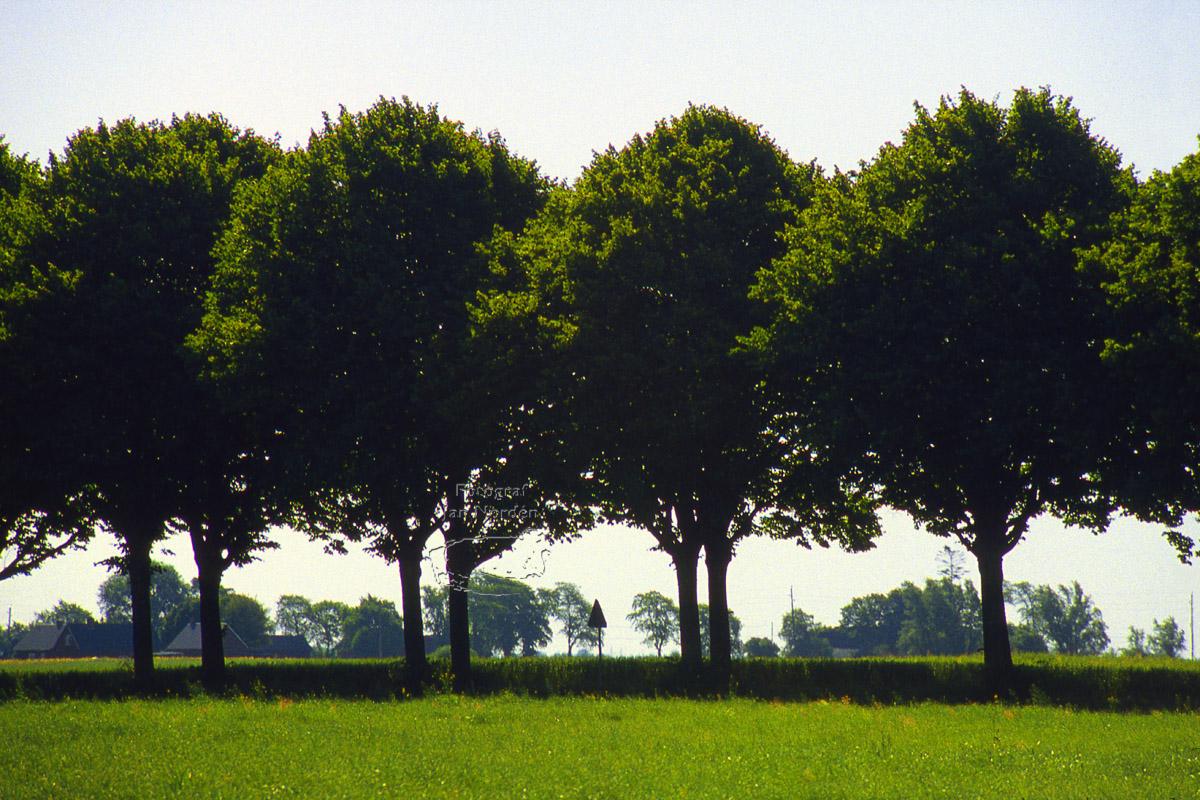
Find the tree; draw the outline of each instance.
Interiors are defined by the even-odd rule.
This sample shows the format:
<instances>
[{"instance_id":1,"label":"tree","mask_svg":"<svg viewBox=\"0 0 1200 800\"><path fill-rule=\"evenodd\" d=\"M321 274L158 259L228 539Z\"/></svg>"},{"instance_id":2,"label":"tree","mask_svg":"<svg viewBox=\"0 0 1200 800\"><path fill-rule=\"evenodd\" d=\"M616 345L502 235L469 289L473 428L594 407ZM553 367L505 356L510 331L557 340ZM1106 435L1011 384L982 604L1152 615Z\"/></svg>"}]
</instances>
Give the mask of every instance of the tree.
<instances>
[{"instance_id":1,"label":"tree","mask_svg":"<svg viewBox=\"0 0 1200 800\"><path fill-rule=\"evenodd\" d=\"M826 183L790 235L788 254L763 273L755 293L775 307L776 321L751 339L777 364L776 378L785 382L805 440L817 440L843 472L937 536L955 536L979 563L986 666L997 690L1006 688L1012 664L1003 591L1003 559L1026 534L1030 521L1044 513L1096 531L1105 529L1113 504L1095 478L1123 415L1099 357L1104 345L1104 305L1099 278L1079 266L1079 253L1108 237L1111 216L1128 205L1134 181L1115 150L1094 135L1069 100L1043 91L1017 90L1008 109L963 90L956 101L945 97L934 112L919 106L899 145L886 144L872 162Z\"/></svg>"},{"instance_id":2,"label":"tree","mask_svg":"<svg viewBox=\"0 0 1200 800\"><path fill-rule=\"evenodd\" d=\"M544 597L543 603L552 619L560 623L560 630L567 642L567 655L572 656L575 645L596 646L598 639L597 630L587 626L591 607L576 584L563 582L558 582Z\"/></svg>"},{"instance_id":3,"label":"tree","mask_svg":"<svg viewBox=\"0 0 1200 800\"><path fill-rule=\"evenodd\" d=\"M816 170L796 166L760 129L722 109L692 105L678 117L659 122L651 133L597 155L570 190L558 191L516 244L517 266L529 279L510 307L538 321L563 354L558 380L571 421L572 450L586 454L590 493L605 519L645 529L671 558L677 575L682 660L687 671L699 667L701 650L696 574L700 550L704 549L708 579L713 665L727 677L731 653L726 574L738 541L762 530L807 544L844 541L857 548L876 530L873 513L855 498L847 499L836 480L807 467L817 459L769 434L760 360L738 348L738 338L766 320L766 309L746 297L756 272L782 253L779 233L809 201ZM790 480L781 480L781 464L791 459ZM767 512L790 508L792 514L777 513L768 527Z\"/></svg>"},{"instance_id":4,"label":"tree","mask_svg":"<svg viewBox=\"0 0 1200 800\"><path fill-rule=\"evenodd\" d=\"M349 619L352 609L346 604L335 601L318 601L312 605L310 619L312 631L312 643L320 652L326 655L332 655L338 642L342 640L344 633L344 629Z\"/></svg>"},{"instance_id":5,"label":"tree","mask_svg":"<svg viewBox=\"0 0 1200 800\"><path fill-rule=\"evenodd\" d=\"M152 561L151 591L150 606L155 647L164 647L178 630L176 622L180 609L198 599L195 590L186 583L174 567L162 562ZM128 575L118 572L107 578L99 587L97 601L103 621L109 623L130 623L132 618L132 600Z\"/></svg>"},{"instance_id":6,"label":"tree","mask_svg":"<svg viewBox=\"0 0 1200 800\"><path fill-rule=\"evenodd\" d=\"M1196 480L1200 462L1200 327L1200 153L1192 153L1168 172L1156 172L1139 188L1132 206L1118 217L1114 236L1087 252L1085 264L1103 278L1112 314L1103 356L1111 370L1111 391L1125 400L1122 416L1125 424L1102 471L1106 486L1124 509L1141 520L1167 526L1166 537L1177 549L1181 560L1189 564L1195 543L1179 529L1188 513L1200 510L1200 484Z\"/></svg>"},{"instance_id":7,"label":"tree","mask_svg":"<svg viewBox=\"0 0 1200 800\"><path fill-rule=\"evenodd\" d=\"M863 655L897 654L897 646L907 609L902 588L886 594L875 593L852 599L841 611L840 628L848 634L850 640L858 652Z\"/></svg>"},{"instance_id":8,"label":"tree","mask_svg":"<svg viewBox=\"0 0 1200 800\"><path fill-rule=\"evenodd\" d=\"M38 196L44 191L44 173L34 161L14 154L0 136L0 388L0 419L22 421L0 428L0 580L30 573L45 561L84 545L91 536L96 522L91 495L78 468L78 457L67 448L47 446L47 429L62 420L57 415L59 397L52 384L31 380L38 372L40 355L21 345L17 336L36 337L47 331L33 331L24 325L24 311L43 298L56 296L67 290L76 278L53 270L26 272L28 243L44 232L48 220Z\"/></svg>"},{"instance_id":9,"label":"tree","mask_svg":"<svg viewBox=\"0 0 1200 800\"><path fill-rule=\"evenodd\" d=\"M980 599L972 583L955 584L946 577L939 580L927 580L923 591L911 584L905 584L905 614L896 643L896 653L909 655L955 655L975 652L983 642L980 621Z\"/></svg>"},{"instance_id":10,"label":"tree","mask_svg":"<svg viewBox=\"0 0 1200 800\"><path fill-rule=\"evenodd\" d=\"M1149 652L1153 654L1172 658L1179 657L1184 650L1186 638L1182 629L1176 622L1173 617L1168 617L1161 622L1155 619L1153 625L1153 630L1147 640Z\"/></svg>"},{"instance_id":11,"label":"tree","mask_svg":"<svg viewBox=\"0 0 1200 800\"><path fill-rule=\"evenodd\" d=\"M1048 586L1035 586L1022 582L1012 585L1012 593L1016 598L1021 611L1023 623L1054 646L1056 652L1067 654L1099 654L1105 651L1109 643L1106 626L1101 613L1076 581L1070 587L1061 585L1054 589Z\"/></svg>"},{"instance_id":12,"label":"tree","mask_svg":"<svg viewBox=\"0 0 1200 800\"><path fill-rule=\"evenodd\" d=\"M498 227L515 230L541 205L545 185L532 163L512 156L499 136L484 138L411 101L380 100L364 113L341 112L240 197L229 227L216 249L219 264L202 329L190 340L226 393L244 398L275 466L271 484L277 500L296 509L294 523L311 535L366 540L373 551L400 567L406 659L410 683L417 689L425 667L420 588L421 561L430 537L446 528L458 486L470 482L472 471L495 461L509 431L503 426L512 402L490 384L501 368L472 337L471 306L491 273L481 248Z\"/></svg>"},{"instance_id":13,"label":"tree","mask_svg":"<svg viewBox=\"0 0 1200 800\"><path fill-rule=\"evenodd\" d=\"M1145 631L1134 626L1130 626L1128 636L1128 644L1122 651L1122 655L1143 657L1149 655L1149 650L1147 644Z\"/></svg>"},{"instance_id":14,"label":"tree","mask_svg":"<svg viewBox=\"0 0 1200 800\"><path fill-rule=\"evenodd\" d=\"M405 641L403 621L393 602L366 595L346 616L342 631L343 637L337 648L338 654L343 657L366 658L400 657L405 654Z\"/></svg>"},{"instance_id":15,"label":"tree","mask_svg":"<svg viewBox=\"0 0 1200 800\"><path fill-rule=\"evenodd\" d=\"M60 600L55 606L50 609L38 612L34 615L33 624L38 625L60 625L74 624L83 625L96 623L95 617L86 609L76 604Z\"/></svg>"},{"instance_id":16,"label":"tree","mask_svg":"<svg viewBox=\"0 0 1200 800\"><path fill-rule=\"evenodd\" d=\"M778 657L780 652L779 646L771 640L764 637L752 637L745 642L745 653L747 657L756 657L771 658Z\"/></svg>"},{"instance_id":17,"label":"tree","mask_svg":"<svg viewBox=\"0 0 1200 800\"><path fill-rule=\"evenodd\" d=\"M231 591L223 594L220 598L220 617L224 623L233 629L249 647L256 648L265 644L267 635L273 631L274 624L265 606L254 598Z\"/></svg>"},{"instance_id":18,"label":"tree","mask_svg":"<svg viewBox=\"0 0 1200 800\"><path fill-rule=\"evenodd\" d=\"M744 645L741 639L742 623L730 609L729 614L730 640L732 657L739 657L743 655ZM710 657L710 640L709 636L710 620L709 605L700 603L698 608L699 614L701 637L701 652L704 657Z\"/></svg>"},{"instance_id":19,"label":"tree","mask_svg":"<svg viewBox=\"0 0 1200 800\"><path fill-rule=\"evenodd\" d=\"M197 494L205 513L227 515L225 502L210 508L211 492L239 495L240 475L212 475L213 449L233 460L225 445L228 419L208 412L215 407L182 343L200 319L202 294L211 271L213 241L227 215L235 184L261 174L277 148L249 132L238 131L221 117L188 115L165 124L123 120L110 127L102 122L72 135L61 157L52 155L36 200L43 221L13 250L0 291L6 338L1 368L19 373L28 429L19 434L20 451L39 472L66 467L56 510L84 491L90 499L94 515L116 534L131 587L135 679L143 685L152 678L153 627L150 613L151 549L171 522L190 525L199 518ZM229 546L229 558L242 558L238 547Z\"/></svg>"},{"instance_id":20,"label":"tree","mask_svg":"<svg viewBox=\"0 0 1200 800\"><path fill-rule=\"evenodd\" d=\"M531 587L519 580L480 571L474 577L470 586L471 645L480 654L496 654L508 657L518 652L524 656L535 655L538 649L549 644L552 636L548 610Z\"/></svg>"},{"instance_id":21,"label":"tree","mask_svg":"<svg viewBox=\"0 0 1200 800\"><path fill-rule=\"evenodd\" d=\"M28 629L26 626L20 623L13 623L7 627L0 630L0 658L11 658L14 647L24 636Z\"/></svg>"},{"instance_id":22,"label":"tree","mask_svg":"<svg viewBox=\"0 0 1200 800\"><path fill-rule=\"evenodd\" d=\"M437 587L423 586L422 591L422 605L424 617L424 627L429 638L440 646L448 643L448 623L447 619L448 591L447 587Z\"/></svg>"},{"instance_id":23,"label":"tree","mask_svg":"<svg viewBox=\"0 0 1200 800\"><path fill-rule=\"evenodd\" d=\"M832 657L832 648L824 632L824 628L816 622L813 616L799 609L795 609L784 615L779 634L784 643L784 655L790 657Z\"/></svg>"},{"instance_id":24,"label":"tree","mask_svg":"<svg viewBox=\"0 0 1200 800\"><path fill-rule=\"evenodd\" d=\"M1037 653L1049 653L1049 646L1044 637L1030 626L1026 624L1016 625L1009 623L1009 636L1011 647L1014 652Z\"/></svg>"},{"instance_id":25,"label":"tree","mask_svg":"<svg viewBox=\"0 0 1200 800\"><path fill-rule=\"evenodd\" d=\"M662 657L662 648L669 643L679 641L679 608L671 599L656 591L650 591L635 595L633 599L632 610L627 616L636 631L643 634L645 644L655 648L657 656Z\"/></svg>"},{"instance_id":26,"label":"tree","mask_svg":"<svg viewBox=\"0 0 1200 800\"><path fill-rule=\"evenodd\" d=\"M277 600L275 612L275 626L279 633L287 635L298 635L303 637L311 643L314 637L312 617L313 610L311 601L300 595L283 595Z\"/></svg>"},{"instance_id":27,"label":"tree","mask_svg":"<svg viewBox=\"0 0 1200 800\"><path fill-rule=\"evenodd\" d=\"M573 500L570 477L565 482L554 474L566 475L556 436L528 412L545 399L536 392L528 394L529 405L516 408L504 426L510 434L491 465L474 471L469 482L456 486L456 495L451 501L445 537L446 567L449 578L443 610L445 629L451 648L451 665L456 691L470 689L470 658L474 648L470 611L472 604L470 589L476 569L513 548L517 540L529 530L540 527L545 542L560 541L574 537L580 529L591 525L592 515L590 508ZM532 649L548 644L535 625L526 629ZM494 389L515 400L525 393L513 386L507 391L495 385ZM534 374L536 368L529 366L513 371L523 375ZM496 352L502 352L506 346L496 346ZM508 613L526 614L509 608ZM525 589L517 589L523 597Z\"/></svg>"},{"instance_id":28,"label":"tree","mask_svg":"<svg viewBox=\"0 0 1200 800\"><path fill-rule=\"evenodd\" d=\"M963 553L950 545L945 545L939 552L937 559L939 566L938 574L952 583L956 583L963 577L965 557Z\"/></svg>"}]
</instances>

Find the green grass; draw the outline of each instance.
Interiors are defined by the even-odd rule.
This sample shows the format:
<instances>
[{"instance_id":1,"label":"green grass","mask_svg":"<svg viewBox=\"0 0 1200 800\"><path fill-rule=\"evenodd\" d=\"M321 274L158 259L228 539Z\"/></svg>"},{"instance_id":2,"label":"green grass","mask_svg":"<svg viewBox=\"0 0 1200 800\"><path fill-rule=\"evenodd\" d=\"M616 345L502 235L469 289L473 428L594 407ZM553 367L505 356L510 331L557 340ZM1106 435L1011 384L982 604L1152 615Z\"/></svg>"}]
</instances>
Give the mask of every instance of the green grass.
<instances>
[{"instance_id":1,"label":"green grass","mask_svg":"<svg viewBox=\"0 0 1200 800\"><path fill-rule=\"evenodd\" d=\"M837 702L800 703L578 698L529 699L502 695L488 698L441 696L410 702L221 699L35 702L0 703L0 796L7 798L86 797L533 797L819 797L1200 798L1200 715L1193 713L1126 714L990 704L866 706Z\"/></svg>"}]
</instances>

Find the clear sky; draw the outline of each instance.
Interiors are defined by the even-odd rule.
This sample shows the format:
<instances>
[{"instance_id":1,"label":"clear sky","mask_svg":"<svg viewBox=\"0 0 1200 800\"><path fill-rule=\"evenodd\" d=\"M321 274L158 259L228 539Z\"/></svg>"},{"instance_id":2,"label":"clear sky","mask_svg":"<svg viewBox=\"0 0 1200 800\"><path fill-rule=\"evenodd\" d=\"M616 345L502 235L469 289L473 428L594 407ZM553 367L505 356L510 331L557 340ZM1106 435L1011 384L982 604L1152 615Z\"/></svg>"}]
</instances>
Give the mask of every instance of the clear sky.
<instances>
[{"instance_id":1,"label":"clear sky","mask_svg":"<svg viewBox=\"0 0 1200 800\"><path fill-rule=\"evenodd\" d=\"M286 146L304 142L324 111L361 110L381 95L438 103L443 114L484 130L499 130L517 152L537 159L546 174L572 181L598 149L621 144L692 102L721 105L763 126L795 159L850 169L900 133L911 119L913 101L929 105L962 86L1005 102L1017 86L1047 86L1072 97L1093 126L1145 176L1195 151L1200 130L1200 3L633 3L216 3L38 3L17 1L7 7L0 35L0 132L16 150L43 159L79 127L126 117L167 118L173 113L219 111L239 126L279 135ZM1189 592L1200 591L1200 566L1181 566L1153 528L1123 520L1098 539L1043 518L1006 562L1007 578L1045 583L1081 582L1103 611L1115 644L1123 645L1127 628L1171 615L1187 626ZM749 635L768 635L791 602L832 625L850 597L930 576L943 541L916 530L904 516L887 515L887 533L872 553L809 552L783 542L749 541L730 568L730 601ZM622 621L634 593L652 588L674 593L669 563L644 532L607 528L547 551L531 542L499 563L498 570L543 585L572 580L605 605L613 652L641 652L640 640ZM271 605L281 592L354 602L367 592L399 601L399 574L383 562L364 555L329 556L294 533L279 531L282 548L227 576L227 584ZM85 552L64 557L32 576L0 582L0 623L7 609L22 622L60 597L92 607L111 544L101 540ZM176 539L165 557L189 577L195 574L186 540ZM439 578L430 562L426 579Z\"/></svg>"}]
</instances>

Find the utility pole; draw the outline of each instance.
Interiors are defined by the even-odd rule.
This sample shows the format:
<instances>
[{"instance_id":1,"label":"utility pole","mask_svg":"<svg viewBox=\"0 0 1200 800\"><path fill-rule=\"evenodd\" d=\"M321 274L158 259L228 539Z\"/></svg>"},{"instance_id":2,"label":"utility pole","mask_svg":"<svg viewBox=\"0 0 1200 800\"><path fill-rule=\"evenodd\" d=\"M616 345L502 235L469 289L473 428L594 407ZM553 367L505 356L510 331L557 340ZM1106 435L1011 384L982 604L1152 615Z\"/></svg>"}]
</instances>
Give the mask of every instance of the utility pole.
<instances>
[{"instance_id":1,"label":"utility pole","mask_svg":"<svg viewBox=\"0 0 1200 800\"><path fill-rule=\"evenodd\" d=\"M1192 660L1196 659L1195 648L1195 595L1193 591L1190 596L1190 633L1191 655Z\"/></svg>"},{"instance_id":2,"label":"utility pole","mask_svg":"<svg viewBox=\"0 0 1200 800\"><path fill-rule=\"evenodd\" d=\"M795 609L794 602L794 587L789 587L790 611L794 614Z\"/></svg>"}]
</instances>

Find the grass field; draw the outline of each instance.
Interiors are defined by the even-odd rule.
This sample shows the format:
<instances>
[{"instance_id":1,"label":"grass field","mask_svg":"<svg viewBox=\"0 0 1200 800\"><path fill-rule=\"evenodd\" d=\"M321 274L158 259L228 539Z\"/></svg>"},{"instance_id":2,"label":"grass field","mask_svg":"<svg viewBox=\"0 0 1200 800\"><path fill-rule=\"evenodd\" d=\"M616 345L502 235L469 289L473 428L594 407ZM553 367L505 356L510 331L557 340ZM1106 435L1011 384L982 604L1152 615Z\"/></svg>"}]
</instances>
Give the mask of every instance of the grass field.
<instances>
[{"instance_id":1,"label":"grass field","mask_svg":"<svg viewBox=\"0 0 1200 800\"><path fill-rule=\"evenodd\" d=\"M787 703L735 700L718 701L515 697L466 698L447 695L409 702L219 699L35 702L0 703L0 796L5 798L148 797L546 797L807 797L1200 798L1200 713L1128 714L986 704L867 706L839 702Z\"/></svg>"}]
</instances>

